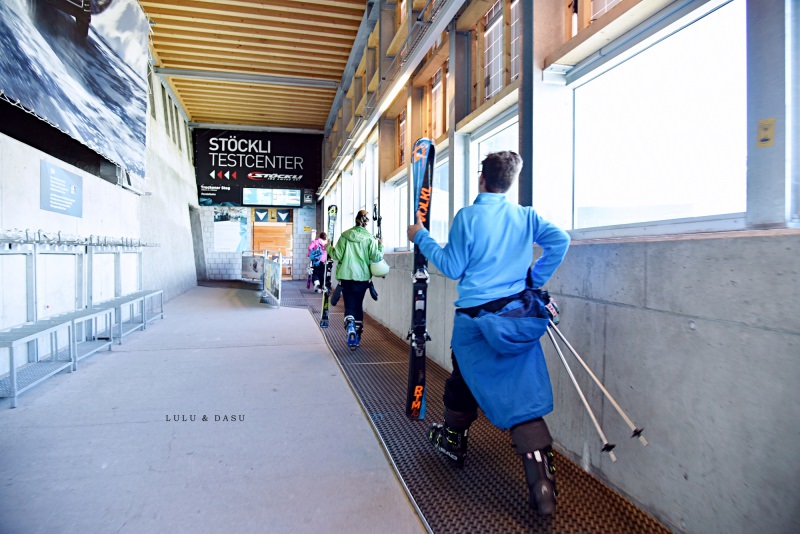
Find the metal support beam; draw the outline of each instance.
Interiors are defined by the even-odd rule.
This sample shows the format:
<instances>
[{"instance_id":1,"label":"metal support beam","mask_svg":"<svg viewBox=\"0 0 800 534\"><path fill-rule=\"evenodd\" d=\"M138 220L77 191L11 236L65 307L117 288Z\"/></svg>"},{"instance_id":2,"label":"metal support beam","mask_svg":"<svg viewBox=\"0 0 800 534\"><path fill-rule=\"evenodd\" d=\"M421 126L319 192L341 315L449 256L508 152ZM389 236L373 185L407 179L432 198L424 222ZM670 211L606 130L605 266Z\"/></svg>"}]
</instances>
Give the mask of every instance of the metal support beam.
<instances>
[{"instance_id":1,"label":"metal support beam","mask_svg":"<svg viewBox=\"0 0 800 534\"><path fill-rule=\"evenodd\" d=\"M189 122L188 126L193 129L218 129L244 131L271 132L290 133L313 134L323 134L322 130L300 128L278 127L249 126L245 125L211 123Z\"/></svg>"},{"instance_id":2,"label":"metal support beam","mask_svg":"<svg viewBox=\"0 0 800 534\"><path fill-rule=\"evenodd\" d=\"M172 77L204 79L222 81L252 83L270 85L280 85L321 88L329 88L333 89L339 87L339 82L332 80L305 77L260 75L245 73L227 73L223 72L186 69L152 67L155 75Z\"/></svg>"},{"instance_id":3,"label":"metal support beam","mask_svg":"<svg viewBox=\"0 0 800 534\"><path fill-rule=\"evenodd\" d=\"M395 85L401 85L399 81L406 82L434 43L456 15L464 4L466 0L443 0L441 6L430 23L426 23L422 35L412 45L411 50L407 52L406 59L394 78L381 81L381 86L376 93L372 95L368 104L370 110L344 143L337 159L343 160L354 150L359 148L354 141L369 132L379 119L381 115L381 107L385 102L390 100ZM332 165L328 170L318 191L318 195L323 196L333 184L338 172L338 161L334 161Z\"/></svg>"},{"instance_id":4,"label":"metal support beam","mask_svg":"<svg viewBox=\"0 0 800 534\"><path fill-rule=\"evenodd\" d=\"M466 156L469 135L458 133L456 126L460 120L467 116L470 110L471 90L471 33L458 31L455 19L448 27L449 41L449 68L450 76L445 78L447 85L446 89L448 112L449 152L448 165L449 200L448 227L451 226L456 213L463 207L469 205L468 190L463 177L468 176L469 162Z\"/></svg>"},{"instance_id":5,"label":"metal support beam","mask_svg":"<svg viewBox=\"0 0 800 534\"><path fill-rule=\"evenodd\" d=\"M521 62L520 83L518 103L519 111L519 141L520 155L523 160L523 168L518 178L519 204L523 206L533 206L533 179L534 145L533 131L534 121L533 96L534 76L534 10L533 3L520 2L519 6L520 14L519 22L521 29Z\"/></svg>"},{"instance_id":6,"label":"metal support beam","mask_svg":"<svg viewBox=\"0 0 800 534\"><path fill-rule=\"evenodd\" d=\"M342 105L343 98L349 89L352 82L355 71L364 53L369 37L377 22L380 9L378 0L368 0L366 7L365 12L358 30L346 65L327 119L324 130L324 136L329 136L336 119L338 112Z\"/></svg>"}]
</instances>

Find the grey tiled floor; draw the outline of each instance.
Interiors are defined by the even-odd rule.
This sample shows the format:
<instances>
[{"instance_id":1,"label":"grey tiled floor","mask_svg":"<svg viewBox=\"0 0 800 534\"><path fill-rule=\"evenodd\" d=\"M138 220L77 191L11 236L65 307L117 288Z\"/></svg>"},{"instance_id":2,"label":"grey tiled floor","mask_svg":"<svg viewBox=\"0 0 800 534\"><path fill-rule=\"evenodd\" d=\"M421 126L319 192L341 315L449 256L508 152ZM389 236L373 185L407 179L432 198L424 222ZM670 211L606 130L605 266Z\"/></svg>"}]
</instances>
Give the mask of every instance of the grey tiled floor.
<instances>
[{"instance_id":1,"label":"grey tiled floor","mask_svg":"<svg viewBox=\"0 0 800 534\"><path fill-rule=\"evenodd\" d=\"M255 290L230 287L197 287L165 304L166 317L127 338L124 344L86 359L75 373L61 373L19 397L18 409L9 409L7 400L0 400L0 534L53 533L295 533L300 532L411 533L424 530L367 419L307 309L284 306L277 310L260 304Z\"/></svg>"}]
</instances>

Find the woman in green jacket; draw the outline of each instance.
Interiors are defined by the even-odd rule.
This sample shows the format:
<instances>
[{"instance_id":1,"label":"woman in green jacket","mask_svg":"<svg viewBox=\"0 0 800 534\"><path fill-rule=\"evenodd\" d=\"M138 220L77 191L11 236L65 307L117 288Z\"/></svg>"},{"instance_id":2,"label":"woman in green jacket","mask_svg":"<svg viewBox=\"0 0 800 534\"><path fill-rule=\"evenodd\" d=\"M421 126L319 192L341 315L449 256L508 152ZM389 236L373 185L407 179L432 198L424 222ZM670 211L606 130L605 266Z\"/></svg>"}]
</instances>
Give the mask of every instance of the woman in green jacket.
<instances>
[{"instance_id":1,"label":"woman in green jacket","mask_svg":"<svg viewBox=\"0 0 800 534\"><path fill-rule=\"evenodd\" d=\"M370 220L368 213L364 210L359 210L355 220L355 226L343 233L335 245L329 244L327 249L329 258L337 262L335 275L341 286L345 309L344 326L347 332L348 344L353 351L357 348L363 328L363 299L369 287L369 282L371 277L370 264L380 261L383 257L383 247L380 241L374 237L365 228Z\"/></svg>"}]
</instances>

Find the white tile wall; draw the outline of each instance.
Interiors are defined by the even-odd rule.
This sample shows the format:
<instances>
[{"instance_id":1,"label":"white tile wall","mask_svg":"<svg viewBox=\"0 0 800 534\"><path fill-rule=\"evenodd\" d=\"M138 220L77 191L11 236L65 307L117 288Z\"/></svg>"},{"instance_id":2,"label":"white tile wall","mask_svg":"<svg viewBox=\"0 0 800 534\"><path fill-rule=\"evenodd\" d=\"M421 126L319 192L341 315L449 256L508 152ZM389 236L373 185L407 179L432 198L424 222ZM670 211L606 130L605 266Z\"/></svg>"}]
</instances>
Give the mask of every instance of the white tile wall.
<instances>
[{"instance_id":1,"label":"white tile wall","mask_svg":"<svg viewBox=\"0 0 800 534\"><path fill-rule=\"evenodd\" d=\"M201 222L208 278L214 280L236 280L241 278L241 253L223 252L214 251L214 207L200 207ZM293 210L294 231L293 248L293 279L297 280L306 279L308 262L307 255L308 247L311 241L311 231L305 231L306 228L315 229L316 207L305 207Z\"/></svg>"}]
</instances>

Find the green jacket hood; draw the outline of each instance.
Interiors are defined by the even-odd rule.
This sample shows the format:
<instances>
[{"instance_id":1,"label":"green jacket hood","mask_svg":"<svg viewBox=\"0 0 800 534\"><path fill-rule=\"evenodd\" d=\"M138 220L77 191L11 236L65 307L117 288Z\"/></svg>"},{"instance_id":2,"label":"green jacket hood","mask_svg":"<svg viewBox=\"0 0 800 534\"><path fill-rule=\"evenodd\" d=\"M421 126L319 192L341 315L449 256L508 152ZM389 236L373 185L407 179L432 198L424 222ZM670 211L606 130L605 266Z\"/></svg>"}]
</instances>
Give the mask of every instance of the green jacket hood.
<instances>
[{"instance_id":1,"label":"green jacket hood","mask_svg":"<svg viewBox=\"0 0 800 534\"><path fill-rule=\"evenodd\" d=\"M329 258L337 262L336 269L336 279L341 280L367 281L371 278L370 264L381 260L383 256L383 246L378 244L377 240L363 227L356 226L349 229L342 234L334 246L329 244L327 248L329 254Z\"/></svg>"},{"instance_id":2,"label":"green jacket hood","mask_svg":"<svg viewBox=\"0 0 800 534\"><path fill-rule=\"evenodd\" d=\"M348 230L343 233L341 237L343 239L354 243L358 243L368 241L374 237L364 228L359 226L355 226Z\"/></svg>"}]
</instances>

